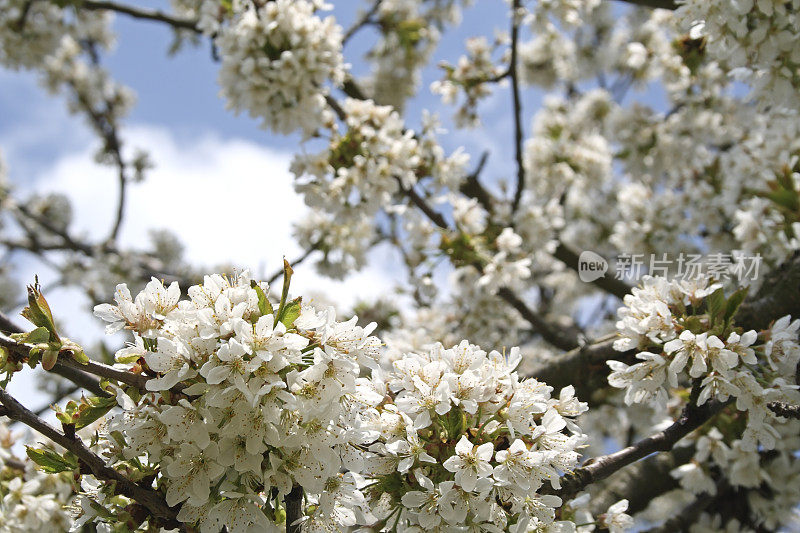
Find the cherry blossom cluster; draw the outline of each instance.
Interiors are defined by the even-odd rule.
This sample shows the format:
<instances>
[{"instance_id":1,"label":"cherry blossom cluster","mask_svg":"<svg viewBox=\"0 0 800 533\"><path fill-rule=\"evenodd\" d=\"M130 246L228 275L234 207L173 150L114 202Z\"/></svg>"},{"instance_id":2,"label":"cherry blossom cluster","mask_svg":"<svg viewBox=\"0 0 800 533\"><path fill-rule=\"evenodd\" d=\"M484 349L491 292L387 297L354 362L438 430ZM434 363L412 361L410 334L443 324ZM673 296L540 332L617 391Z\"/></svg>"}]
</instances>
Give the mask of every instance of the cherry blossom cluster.
<instances>
[{"instance_id":1,"label":"cherry blossom cluster","mask_svg":"<svg viewBox=\"0 0 800 533\"><path fill-rule=\"evenodd\" d=\"M465 341L451 348L436 345L427 352L410 353L394 362L392 372L373 371L372 379L361 378L358 384L365 391L361 398L371 407L365 414L364 426L378 438L365 449L366 476L373 480L366 490L373 512L381 523L404 530L416 526L425 530L458 525L493 531L529 531L554 527L555 509L561 506L561 498L536 493L546 483L559 488L559 474L576 466L584 436L573 420L588 408L576 399L571 387L564 388L556 399L551 397L552 388L532 378L521 379L514 370L520 362L519 350L514 348L506 356L496 351L488 353Z\"/></svg>"},{"instance_id":2,"label":"cherry blossom cluster","mask_svg":"<svg viewBox=\"0 0 800 533\"><path fill-rule=\"evenodd\" d=\"M372 71L369 76L360 81L361 86L380 104L393 106L396 110L402 110L407 99L415 94L420 82L420 71L428 63L433 52L441 37L441 29L445 24L457 22L460 17L460 11L457 0L430 3L423 0L385 0L378 4L374 19L380 33L378 40L368 51L365 58L372 64Z\"/></svg>"},{"instance_id":3,"label":"cherry blossom cluster","mask_svg":"<svg viewBox=\"0 0 800 533\"><path fill-rule=\"evenodd\" d=\"M688 0L682 2L676 14L679 24L690 29L690 35L694 38L703 38L709 54L731 71L732 75L753 85L758 101L798 108L800 104L797 94L800 87L800 49L797 44L798 21L797 16L800 4L797 0L785 2L762 1L700 0Z\"/></svg>"},{"instance_id":4,"label":"cherry blossom cluster","mask_svg":"<svg viewBox=\"0 0 800 533\"><path fill-rule=\"evenodd\" d=\"M796 458L795 443L800 424L797 420L788 420L774 428L780 434L773 449L766 453L762 450L748 448L743 440L735 437L743 422L732 418L692 438L695 451L692 460L672 470L672 476L679 480L682 490L694 495L705 494L716 496L726 488L719 480L725 479L727 484L745 493L749 508L755 516L755 522L770 530L776 530L788 524L796 523L797 517L796 501L800 494L797 483L800 478L800 460Z\"/></svg>"},{"instance_id":5,"label":"cherry blossom cluster","mask_svg":"<svg viewBox=\"0 0 800 533\"><path fill-rule=\"evenodd\" d=\"M456 65L452 65L445 63L440 66L446 74L443 79L432 84L430 89L433 93L441 95L444 104L454 104L458 98L460 91L464 93L464 102L458 109L455 118L457 125L464 127L475 126L479 124L477 109L478 102L491 94L491 81L497 81L503 73L503 68L492 57L494 51L501 46L508 44L508 38L505 34L497 37L491 45L485 37L472 38L466 41L467 55L460 58ZM501 64L508 61L508 49L506 49L506 57L501 58Z\"/></svg>"},{"instance_id":6,"label":"cherry blossom cluster","mask_svg":"<svg viewBox=\"0 0 800 533\"><path fill-rule=\"evenodd\" d=\"M67 9L50 2L29 2L14 0L3 0L0 4L0 43L0 63L14 69L36 69L41 72L43 84L53 93L64 92L68 94L68 102L71 112L95 112L111 123L126 115L133 105L134 97L130 89L112 80L107 72L97 64L95 57L98 50L108 50L113 46L115 37L111 30L112 15L102 11L79 11L73 14Z\"/></svg>"},{"instance_id":7,"label":"cherry blossom cluster","mask_svg":"<svg viewBox=\"0 0 800 533\"><path fill-rule=\"evenodd\" d=\"M219 78L221 93L230 109L261 119L264 127L286 134L300 129L308 136L332 118L326 107L327 84L341 85L344 78L344 67L342 55L342 32L333 17L320 18L315 12L328 7L320 1L303 0L299 1L278 0L258 6L245 2L234 12L229 23L223 25L216 40L222 60Z\"/></svg>"},{"instance_id":8,"label":"cherry blossom cluster","mask_svg":"<svg viewBox=\"0 0 800 533\"><path fill-rule=\"evenodd\" d=\"M130 329L135 337L133 345L116 353L119 366L151 376L143 394L118 392L124 411L107 423L117 461L133 461L158 473L157 487L164 492L168 505L182 504L179 521L196 524L204 531L225 526L230 531L244 531L251 526L268 528L281 520L277 503L298 483L311 495L321 493L339 474L351 432L359 432L348 421L348 398L354 391L360 363L370 364L380 343L353 320L337 323L332 309L321 312L284 297L280 306L273 309L266 295L269 287L252 282L245 273L231 279L215 275L188 289L189 300L181 300L178 286L153 281L134 299L124 285L118 287L114 305L97 306L96 315L110 322L108 330Z\"/></svg>"},{"instance_id":9,"label":"cherry blossom cluster","mask_svg":"<svg viewBox=\"0 0 800 533\"><path fill-rule=\"evenodd\" d=\"M607 381L614 387L625 389L625 404L651 402L664 406L668 397L668 388L676 389L691 380L697 390L697 406L713 400L723 402L734 399L737 410L747 413L747 423L742 436L742 449L753 452L758 447L774 449L779 432L773 427L781 423L767 405L775 401L796 403L800 397L794 382L795 370L800 357L797 333L800 323L786 316L774 322L769 329L761 332L736 328L733 318L744 294L741 290L726 300L720 283L669 281L660 277L646 277L641 287L635 288L625 299L625 306L620 308L617 328L621 336L613 345L619 351L636 350L636 356L641 362L631 365L618 361L608 361L612 371Z\"/></svg>"},{"instance_id":10,"label":"cherry blossom cluster","mask_svg":"<svg viewBox=\"0 0 800 533\"><path fill-rule=\"evenodd\" d=\"M188 299L182 299L177 282L166 287L154 279L135 298L124 284L117 287L114 304L97 305L94 314L108 322L107 332L130 330L134 342L116 353L117 368L147 377L146 390L114 386L120 411L97 430L106 461L149 478L170 506L180 506L178 520L206 531L274 530L286 520L283 499L297 485L304 491L306 512L302 526L308 530L332 530L358 525L407 531L460 525L517 532L557 528L561 531L589 531L577 519L594 522L582 499L568 502L539 491L546 484L559 489L561 475L576 467L585 438L575 419L588 409L567 386L554 398L552 388L533 378L522 379L516 371L521 359L519 348L488 353L464 340L448 349L440 344L396 358L389 369L378 366L380 342L369 334L375 326L359 327L356 318L339 323L332 309L321 311L288 298L288 281L278 302L269 299L269 286L254 281L246 273L230 278L214 274L188 290ZM106 522L116 515L125 517L125 501L89 476L82 480L79 523ZM623 500L596 519L617 532L631 524Z\"/></svg>"},{"instance_id":11,"label":"cherry blossom cluster","mask_svg":"<svg viewBox=\"0 0 800 533\"><path fill-rule=\"evenodd\" d=\"M71 503L75 493L73 482L69 474L50 475L38 469L33 462L24 462L14 457L12 448L22 435L13 433L6 423L0 423L0 530L9 532L24 531L66 531L70 529L73 519L65 506Z\"/></svg>"},{"instance_id":12,"label":"cherry blossom cluster","mask_svg":"<svg viewBox=\"0 0 800 533\"><path fill-rule=\"evenodd\" d=\"M296 155L291 168L296 177L296 190L302 194L307 205L316 211L314 216L299 227L299 234L312 243L318 238L317 247L326 252L327 272L340 275L349 268L358 268L364 264L364 254L375 237L374 216L382 210L393 208L398 201L393 197L400 191L413 188L421 179L431 177L439 187L457 184L463 174L467 157L459 151L447 157L435 137L437 123L433 117L426 117L420 134L405 128L403 120L391 106L379 106L368 100L347 99L341 105L346 119L344 126L332 125L328 147L322 152Z\"/></svg>"}]
</instances>

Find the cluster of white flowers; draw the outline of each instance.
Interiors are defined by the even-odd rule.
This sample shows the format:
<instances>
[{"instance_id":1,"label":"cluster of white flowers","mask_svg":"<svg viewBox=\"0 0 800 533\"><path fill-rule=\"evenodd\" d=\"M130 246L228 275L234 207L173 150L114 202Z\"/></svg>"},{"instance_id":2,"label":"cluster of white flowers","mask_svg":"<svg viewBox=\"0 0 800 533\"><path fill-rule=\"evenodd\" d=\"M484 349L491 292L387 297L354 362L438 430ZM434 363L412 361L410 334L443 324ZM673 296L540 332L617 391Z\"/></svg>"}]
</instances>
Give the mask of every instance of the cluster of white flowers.
<instances>
[{"instance_id":1,"label":"cluster of white flowers","mask_svg":"<svg viewBox=\"0 0 800 533\"><path fill-rule=\"evenodd\" d=\"M800 421L791 420L777 428L781 435L775 446L769 453L755 449L747 449L742 440L734 437L738 423L734 420L720 425L721 429L714 427L693 439L695 451L691 461L675 469L671 475L678 479L683 490L695 495L704 494L715 496L725 489L720 487L718 471L722 473L727 484L743 492L756 518L755 522L770 530L776 530L789 524L797 524L800 514L796 508L796 503L800 493L800 462L795 454L798 430L800 430Z\"/></svg>"},{"instance_id":2,"label":"cluster of white flowers","mask_svg":"<svg viewBox=\"0 0 800 533\"><path fill-rule=\"evenodd\" d=\"M63 12L54 2L30 3L23 0L1 0L0 5L0 63L14 69L35 67L42 64L45 58L56 50L67 28L63 18Z\"/></svg>"},{"instance_id":3,"label":"cluster of white flowers","mask_svg":"<svg viewBox=\"0 0 800 533\"><path fill-rule=\"evenodd\" d=\"M337 323L332 309L319 313L295 300L283 299L281 306L273 309L267 298L268 287L251 281L245 273L232 280L218 275L205 277L203 284L189 288L189 300L181 300L177 283L167 288L155 280L133 299L125 286L118 287L115 306L104 304L95 309L98 316L110 322L109 332L124 327L133 331L135 343L115 354L120 366L151 375L145 395L118 393L125 411L108 422L108 431L124 439L124 447L117 447L119 461L137 461L159 468L159 484L170 506L183 502L179 519L190 524L200 522L201 529L225 526L231 531L244 531L252 524L267 528L276 521L277 504L296 482L311 495L322 493L331 478L338 478L352 432L359 433L348 420L347 398L354 393L360 364L370 364L380 343L353 320ZM275 487L277 493L271 493L263 487Z\"/></svg>"},{"instance_id":4,"label":"cluster of white flowers","mask_svg":"<svg viewBox=\"0 0 800 533\"><path fill-rule=\"evenodd\" d=\"M227 106L237 112L246 111L250 116L261 118L265 127L285 134L301 129L307 136L332 119L325 101L328 82L338 86L343 82L345 70L342 55L342 32L332 16L321 19L315 12L328 7L318 0L277 0L256 8L250 2L241 7L221 29L215 41L222 59L219 77L222 95L227 101Z\"/></svg>"},{"instance_id":5,"label":"cluster of white flowers","mask_svg":"<svg viewBox=\"0 0 800 533\"><path fill-rule=\"evenodd\" d=\"M73 15L70 11L48 2L29 2L14 0L3 0L0 5L0 63L12 68L38 69L43 74L42 82L53 93L64 90L68 95L68 103L71 111L95 113L109 123L113 124L130 110L134 100L132 91L112 80L106 71L97 65L93 57L98 51L110 49L114 43L114 36L111 30L113 16L103 11L79 11Z\"/></svg>"},{"instance_id":6,"label":"cluster of white flowers","mask_svg":"<svg viewBox=\"0 0 800 533\"><path fill-rule=\"evenodd\" d=\"M72 518L64 507L74 496L74 488L70 474L49 475L35 468L34 463L21 461L13 456L12 449L19 436L12 433L6 423L0 423L0 531L7 532L40 531L68 531L72 523Z\"/></svg>"},{"instance_id":7,"label":"cluster of white flowers","mask_svg":"<svg viewBox=\"0 0 800 533\"><path fill-rule=\"evenodd\" d=\"M552 526L555 520L554 508L562 506L559 497L536 494L545 482L559 488L559 474L577 465L579 447L585 439L573 419L588 408L576 399L571 387L564 388L557 399L551 397L552 388L532 378L522 380L514 370L521 360L518 349L512 349L507 356L495 351L489 354L464 340L458 345L448 349L438 344L425 353L410 353L394 361L392 372L374 370L371 379L361 378L358 384L364 391L360 398L371 407L365 414L364 427L374 434L376 442L365 448L366 476L374 480L366 491L376 519L401 530L417 527L427 530L450 526L464 526L490 531L539 531ZM565 522L562 531L569 531Z\"/></svg>"},{"instance_id":8,"label":"cluster of white flowers","mask_svg":"<svg viewBox=\"0 0 800 533\"><path fill-rule=\"evenodd\" d=\"M188 20L196 20L198 29L208 36L214 36L220 29L222 23L230 13L239 10L241 4L240 0L232 0L226 3L215 0L171 0L171 4L174 11Z\"/></svg>"},{"instance_id":9,"label":"cluster of white flowers","mask_svg":"<svg viewBox=\"0 0 800 533\"><path fill-rule=\"evenodd\" d=\"M413 188L421 179L430 177L440 188L460 182L468 158L460 150L447 157L435 137L437 123L434 117L425 116L421 134L406 128L398 113L389 106L379 106L368 100L346 99L341 106L346 116L343 132L338 125L331 125L330 138L328 148L316 154L298 154L293 161L292 170L296 177L296 190L302 194L307 205L316 211L313 220L305 221L299 232L308 240L327 253L326 262L343 264L345 268L328 268L332 274L363 265L364 255L375 235L374 216L382 210L393 209L398 215L404 211L396 206L395 193Z\"/></svg>"},{"instance_id":10,"label":"cluster of white flowers","mask_svg":"<svg viewBox=\"0 0 800 533\"><path fill-rule=\"evenodd\" d=\"M124 285L118 286L114 304L97 305L95 314L109 323L108 331L131 330L134 343L116 353L117 367L147 376L146 390L117 389L117 400L123 411L110 419L101 430L109 462L129 465L155 477L154 485L172 506L180 504L179 521L213 532L224 526L233 533L279 528L285 516L282 500L298 484L304 490L307 513L304 529L331 530L357 525L413 530L464 525L494 531L589 531L574 521L587 518L582 499L571 502L556 515L562 499L538 491L546 483L558 489L561 474L576 467L585 438L574 419L588 409L568 386L552 397L553 388L532 378L522 379L515 370L521 359L519 349L487 353L466 341L447 349L440 344L395 358L391 370L378 366L380 341L353 319L337 323L332 309L320 312L287 297L288 283L279 304L269 301L269 287L242 274L232 279L213 274L188 290L189 299L181 300L177 283L166 287L154 279L134 298ZM92 496L81 500L81 523L110 516L97 506L121 505L104 496L102 487L90 479L83 490ZM598 519L616 532L631 521L624 513L628 502L620 502ZM513 244L516 239L507 233L499 240Z\"/></svg>"},{"instance_id":11,"label":"cluster of white flowers","mask_svg":"<svg viewBox=\"0 0 800 533\"><path fill-rule=\"evenodd\" d=\"M783 105L797 109L800 105L798 94L800 87L800 46L797 41L800 28L797 17L800 6L799 0L781 1L687 0L682 2L676 13L679 25L690 30L690 37L706 39L705 46L709 54L731 71L734 77L745 80L754 87L756 100L771 105Z\"/></svg>"},{"instance_id":12,"label":"cluster of white flowers","mask_svg":"<svg viewBox=\"0 0 800 533\"><path fill-rule=\"evenodd\" d=\"M431 83L431 91L436 94L440 94L445 104L454 104L462 90L466 100L459 107L455 117L456 124L462 127L478 126L479 122L477 107L479 101L491 94L491 86L490 82L499 80L504 71L503 67L495 63L492 57L493 52L500 46L508 44L508 35L499 35L491 46L485 37L475 37L466 41L467 55L461 57L455 66L445 63L440 66L445 72L444 79ZM508 62L509 52L508 48L501 62Z\"/></svg>"},{"instance_id":13,"label":"cluster of white flowers","mask_svg":"<svg viewBox=\"0 0 800 533\"><path fill-rule=\"evenodd\" d=\"M460 19L460 11L455 0L431 3L420 0L385 0L379 3L374 19L381 33L376 43L366 54L366 59L373 64L373 73L361 82L361 86L377 102L383 105L390 105L398 110L402 110L407 99L415 94L420 80L420 70L428 63L429 59L440 39L440 27Z\"/></svg>"},{"instance_id":14,"label":"cluster of white flowers","mask_svg":"<svg viewBox=\"0 0 800 533\"><path fill-rule=\"evenodd\" d=\"M797 333L800 321L791 322L789 315L777 320L768 330L759 333L734 327L733 319L742 292L735 293L726 302L721 285L681 281L667 281L664 277L644 277L642 287L636 288L624 298L625 306L620 309L617 327L622 337L615 342L615 348L620 351L637 350L636 356L641 362L631 365L618 361L609 361L612 372L607 379L612 386L626 390L625 404L648 402L665 405L668 396L667 387L676 388L685 385L687 377L699 384L697 404L702 405L711 400L726 401L734 397L737 410L748 413L747 424L742 437L742 449L753 452L756 448L773 449L776 444L778 417L768 408L768 404L775 401L796 403L800 398L796 385L791 385L800 355Z\"/></svg>"}]
</instances>

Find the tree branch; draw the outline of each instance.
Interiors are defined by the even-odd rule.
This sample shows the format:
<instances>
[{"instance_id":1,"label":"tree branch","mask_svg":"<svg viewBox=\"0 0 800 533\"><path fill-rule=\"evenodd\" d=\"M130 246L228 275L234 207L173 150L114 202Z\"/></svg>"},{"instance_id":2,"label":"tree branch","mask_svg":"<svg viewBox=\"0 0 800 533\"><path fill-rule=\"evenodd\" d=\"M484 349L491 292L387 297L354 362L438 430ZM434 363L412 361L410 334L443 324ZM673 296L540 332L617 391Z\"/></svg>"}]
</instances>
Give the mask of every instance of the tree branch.
<instances>
[{"instance_id":1,"label":"tree branch","mask_svg":"<svg viewBox=\"0 0 800 533\"><path fill-rule=\"evenodd\" d=\"M787 260L768 274L756 294L749 296L739 309L736 316L737 323L746 324L748 328L758 330L768 328L771 321L788 314L798 318L800 314L800 251L797 251Z\"/></svg>"},{"instance_id":2,"label":"tree branch","mask_svg":"<svg viewBox=\"0 0 800 533\"><path fill-rule=\"evenodd\" d=\"M771 411L777 415L782 417L796 419L800 420L800 405L791 405L786 403L780 402L770 402L767 406Z\"/></svg>"},{"instance_id":3,"label":"tree branch","mask_svg":"<svg viewBox=\"0 0 800 533\"><path fill-rule=\"evenodd\" d=\"M511 53L509 69L509 75L511 79L511 86L514 121L514 140L517 180L515 193L512 204L512 213L517 212L525 184L525 172L522 153L523 132L522 127L522 110L518 74L518 67L519 13L521 0L513 0L511 12Z\"/></svg>"},{"instance_id":4,"label":"tree branch","mask_svg":"<svg viewBox=\"0 0 800 533\"><path fill-rule=\"evenodd\" d=\"M690 433L701 426L725 407L729 402L709 402L699 407L689 404L678 419L666 429L639 441L633 445L616 452L592 459L584 466L566 475L561 478L561 489L552 492L566 500L571 498L578 492L587 486L608 477L612 474L626 466L657 452L663 452L670 451L677 442Z\"/></svg>"},{"instance_id":5,"label":"tree branch","mask_svg":"<svg viewBox=\"0 0 800 533\"><path fill-rule=\"evenodd\" d=\"M512 291L506 287L501 287L496 294L518 311L523 318L531 324L542 337L545 340L557 348L564 350L572 350L578 346L579 332L572 328L559 328L550 324L537 313L531 309Z\"/></svg>"},{"instance_id":6,"label":"tree branch","mask_svg":"<svg viewBox=\"0 0 800 533\"><path fill-rule=\"evenodd\" d=\"M79 438L71 438L56 429L27 409L3 389L0 389L0 402L4 408L3 414L28 426L74 454L86 465L94 476L100 479L116 483L116 491L133 499L147 508L151 515L162 521L170 528L180 527L180 523L176 520L177 513L167 505L166 501L153 489L140 486L105 464L104 460L87 448Z\"/></svg>"},{"instance_id":7,"label":"tree branch","mask_svg":"<svg viewBox=\"0 0 800 533\"><path fill-rule=\"evenodd\" d=\"M621 299L623 299L625 295L630 293L631 287L627 283L612 276L603 276L591 282L591 283L604 291ZM563 243L559 242L553 256L575 271L579 272L579 255Z\"/></svg>"},{"instance_id":8,"label":"tree branch","mask_svg":"<svg viewBox=\"0 0 800 533\"><path fill-rule=\"evenodd\" d=\"M111 11L127 15L134 18L139 19L155 21L165 23L177 29L185 29L199 34L203 32L197 27L197 21L174 17L159 10L151 10L128 5L112 1L80 0L76 3L77 7L89 10L100 10Z\"/></svg>"},{"instance_id":9,"label":"tree branch","mask_svg":"<svg viewBox=\"0 0 800 533\"><path fill-rule=\"evenodd\" d=\"M285 496L284 501L286 509L286 533L301 533L301 525L298 521L303 517L303 488L299 485L294 485L289 493Z\"/></svg>"},{"instance_id":10,"label":"tree branch","mask_svg":"<svg viewBox=\"0 0 800 533\"><path fill-rule=\"evenodd\" d=\"M594 515L601 514L617 501L624 499L629 500L628 514L634 515L646 508L653 499L681 486L679 482L669 474L672 470L690 461L695 451L694 446L682 446L674 448L671 452L655 455L625 469L619 471L609 477L599 493L593 496L591 503L591 509Z\"/></svg>"},{"instance_id":11,"label":"tree branch","mask_svg":"<svg viewBox=\"0 0 800 533\"><path fill-rule=\"evenodd\" d=\"M678 8L678 3L674 0L620 0L620 1L642 7L655 8L670 10L674 10Z\"/></svg>"},{"instance_id":12,"label":"tree branch","mask_svg":"<svg viewBox=\"0 0 800 533\"><path fill-rule=\"evenodd\" d=\"M364 26L369 23L371 18L378 10L383 0L375 0L369 10L368 10L351 26L348 29L345 33L342 40L342 47Z\"/></svg>"}]
</instances>

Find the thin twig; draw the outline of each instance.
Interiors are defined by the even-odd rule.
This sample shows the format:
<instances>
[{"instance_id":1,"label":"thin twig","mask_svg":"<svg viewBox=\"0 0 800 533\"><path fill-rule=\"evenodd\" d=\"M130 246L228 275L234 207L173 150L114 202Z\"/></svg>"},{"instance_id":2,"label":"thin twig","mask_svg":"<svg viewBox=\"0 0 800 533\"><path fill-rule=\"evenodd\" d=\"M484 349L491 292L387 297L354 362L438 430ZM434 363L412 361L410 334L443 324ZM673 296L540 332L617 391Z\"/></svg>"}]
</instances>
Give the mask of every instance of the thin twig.
<instances>
[{"instance_id":1,"label":"thin twig","mask_svg":"<svg viewBox=\"0 0 800 533\"><path fill-rule=\"evenodd\" d=\"M192 31L199 34L203 32L197 26L197 21L174 17L158 10L151 10L128 5L112 1L81 0L77 5L78 7L89 10L100 10L113 11L139 19L155 21L165 23L175 28L184 29Z\"/></svg>"},{"instance_id":2,"label":"thin twig","mask_svg":"<svg viewBox=\"0 0 800 533\"><path fill-rule=\"evenodd\" d=\"M512 5L511 20L511 53L509 69L509 75L511 79L511 85L514 121L514 140L517 180L515 193L512 204L512 214L518 209L525 183L525 172L522 151L523 132L522 125L522 108L519 85L518 66L519 15L521 0L514 0Z\"/></svg>"},{"instance_id":3,"label":"thin twig","mask_svg":"<svg viewBox=\"0 0 800 533\"><path fill-rule=\"evenodd\" d=\"M371 8L367 11L351 26L346 31L342 40L342 46L344 46L361 28L370 23L372 17L378 10L383 0L375 0Z\"/></svg>"}]
</instances>

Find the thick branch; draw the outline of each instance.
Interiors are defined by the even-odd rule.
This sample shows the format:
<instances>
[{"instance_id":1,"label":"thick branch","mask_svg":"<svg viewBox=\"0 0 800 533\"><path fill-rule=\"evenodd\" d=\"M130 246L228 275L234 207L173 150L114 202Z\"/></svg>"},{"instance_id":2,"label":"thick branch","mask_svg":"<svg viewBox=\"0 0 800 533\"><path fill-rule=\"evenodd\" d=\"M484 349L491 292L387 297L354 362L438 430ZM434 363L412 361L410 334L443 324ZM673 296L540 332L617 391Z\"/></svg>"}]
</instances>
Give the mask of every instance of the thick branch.
<instances>
[{"instance_id":1,"label":"thick branch","mask_svg":"<svg viewBox=\"0 0 800 533\"><path fill-rule=\"evenodd\" d=\"M497 291L498 296L509 304L520 313L523 318L531 324L542 337L545 340L557 348L564 350L572 350L578 346L578 332L571 328L560 328L550 324L538 314L532 310L512 291L506 287L502 287Z\"/></svg>"},{"instance_id":2,"label":"thick branch","mask_svg":"<svg viewBox=\"0 0 800 533\"><path fill-rule=\"evenodd\" d=\"M723 409L727 403L723 402L710 402L699 407L688 405L684 410L679 419L667 428L630 446L619 451L590 460L586 465L562 477L561 482L562 488L554 492L565 500L572 497L586 486L606 478L626 466L657 452L663 452L670 451L677 442L699 427Z\"/></svg>"},{"instance_id":3,"label":"thick branch","mask_svg":"<svg viewBox=\"0 0 800 533\"><path fill-rule=\"evenodd\" d=\"M130 16L139 19L155 21L165 23L177 29L184 29L192 31L196 33L203 33L197 26L197 21L177 18L158 10L151 10L128 5L112 1L81 0L77 3L78 7L89 10L103 10L116 12Z\"/></svg>"},{"instance_id":4,"label":"thick branch","mask_svg":"<svg viewBox=\"0 0 800 533\"><path fill-rule=\"evenodd\" d=\"M603 276L591 282L592 284L610 294L622 299L625 295L630 293L631 288L627 283L612 276ZM575 271L579 271L579 255L577 254L563 243L559 243L553 255L557 259Z\"/></svg>"},{"instance_id":5,"label":"thick branch","mask_svg":"<svg viewBox=\"0 0 800 533\"><path fill-rule=\"evenodd\" d=\"M162 521L170 528L175 528L181 526L176 519L177 512L169 507L163 498L154 490L138 485L112 468L108 467L102 459L86 447L80 439L68 437L28 410L4 390L0 388L0 402L4 408L3 414L28 426L74 454L83 463L87 466L93 475L99 479L115 482L117 492L135 500L147 508L152 515Z\"/></svg>"},{"instance_id":6,"label":"thick branch","mask_svg":"<svg viewBox=\"0 0 800 533\"><path fill-rule=\"evenodd\" d=\"M577 396L585 400L591 400L594 391L605 389L608 368L606 364L606 360L613 359L633 363L635 351L619 352L614 350L613 345L616 335L609 335L595 341L573 349L555 359L536 366L529 375L552 386L557 390L571 384L575 387Z\"/></svg>"},{"instance_id":7,"label":"thick branch","mask_svg":"<svg viewBox=\"0 0 800 533\"><path fill-rule=\"evenodd\" d=\"M679 482L669 474L672 470L690 461L694 453L694 447L680 446L667 453L655 455L610 476L599 493L592 498L591 509L594 515L605 512L609 507L621 499L629 500L628 514L634 515L645 509L653 499L680 486Z\"/></svg>"},{"instance_id":8,"label":"thick branch","mask_svg":"<svg viewBox=\"0 0 800 533\"><path fill-rule=\"evenodd\" d=\"M108 393L100 387L99 381L79 368L69 366L65 366L57 362L55 366L51 371L63 377L76 385L85 389L99 396L108 396ZM0 334L0 344L15 353L24 356L28 356L31 346L18 342L3 334ZM6 333L21 333L24 331L1 312L0 314L0 330Z\"/></svg>"},{"instance_id":9,"label":"thick branch","mask_svg":"<svg viewBox=\"0 0 800 533\"><path fill-rule=\"evenodd\" d=\"M768 408L774 413L779 416L787 418L800 419L800 405L791 405L786 403L780 402L772 402L768 404Z\"/></svg>"},{"instance_id":10,"label":"thick branch","mask_svg":"<svg viewBox=\"0 0 800 533\"><path fill-rule=\"evenodd\" d=\"M758 330L768 328L771 321L788 314L794 317L800 316L800 252L795 252L792 256L766 276L760 288L756 294L750 295L737 312L736 319L737 324L745 325L749 329L754 329Z\"/></svg>"},{"instance_id":11,"label":"thick branch","mask_svg":"<svg viewBox=\"0 0 800 533\"><path fill-rule=\"evenodd\" d=\"M286 533L300 533L301 529L301 524L297 522L303 517L303 491L302 487L298 485L294 485L290 493L286 495L284 501L286 509Z\"/></svg>"}]
</instances>

